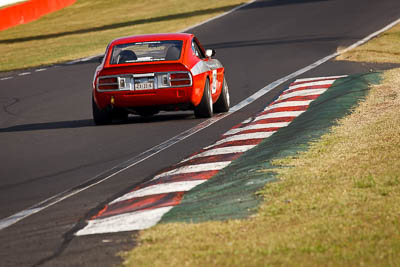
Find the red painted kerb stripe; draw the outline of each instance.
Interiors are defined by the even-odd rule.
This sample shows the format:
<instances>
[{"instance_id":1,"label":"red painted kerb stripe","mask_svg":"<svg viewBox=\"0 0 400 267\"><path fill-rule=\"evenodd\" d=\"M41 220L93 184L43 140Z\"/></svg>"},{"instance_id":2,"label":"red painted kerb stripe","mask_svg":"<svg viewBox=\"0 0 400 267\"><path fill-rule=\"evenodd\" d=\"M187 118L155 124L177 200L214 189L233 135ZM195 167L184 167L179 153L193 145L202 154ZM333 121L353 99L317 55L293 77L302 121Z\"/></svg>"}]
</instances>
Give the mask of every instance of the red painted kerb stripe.
<instances>
[{"instance_id":1,"label":"red painted kerb stripe","mask_svg":"<svg viewBox=\"0 0 400 267\"><path fill-rule=\"evenodd\" d=\"M46 14L56 11L73 4L77 0L32 0L14 5L0 10L0 30L4 30L17 25L27 23L35 20Z\"/></svg>"}]
</instances>

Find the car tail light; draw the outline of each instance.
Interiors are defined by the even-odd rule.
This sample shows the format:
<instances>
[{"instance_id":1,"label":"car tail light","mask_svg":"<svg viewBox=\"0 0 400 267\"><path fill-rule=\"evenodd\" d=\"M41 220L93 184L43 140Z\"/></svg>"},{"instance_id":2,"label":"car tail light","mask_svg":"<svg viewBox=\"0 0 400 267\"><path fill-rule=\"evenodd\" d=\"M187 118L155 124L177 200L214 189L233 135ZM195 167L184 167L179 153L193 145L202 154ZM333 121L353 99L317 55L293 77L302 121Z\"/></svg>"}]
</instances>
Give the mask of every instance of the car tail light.
<instances>
[{"instance_id":1,"label":"car tail light","mask_svg":"<svg viewBox=\"0 0 400 267\"><path fill-rule=\"evenodd\" d=\"M164 73L158 73L156 74L157 78L157 82L158 88L182 87L190 86L192 85L192 81L191 74L188 72L168 72Z\"/></svg>"},{"instance_id":2,"label":"car tail light","mask_svg":"<svg viewBox=\"0 0 400 267\"><path fill-rule=\"evenodd\" d=\"M97 88L100 90L118 90L119 88L119 82L118 77L99 77L98 80Z\"/></svg>"},{"instance_id":3,"label":"car tail light","mask_svg":"<svg viewBox=\"0 0 400 267\"><path fill-rule=\"evenodd\" d=\"M193 83L192 82L191 76L189 72L172 72L174 73L170 73L169 77L170 81L170 85L171 87L184 86L189 86Z\"/></svg>"},{"instance_id":4,"label":"car tail light","mask_svg":"<svg viewBox=\"0 0 400 267\"><path fill-rule=\"evenodd\" d=\"M99 80L99 84L105 84L116 83L118 82L118 78L116 77L104 78L100 77Z\"/></svg>"},{"instance_id":5,"label":"car tail light","mask_svg":"<svg viewBox=\"0 0 400 267\"><path fill-rule=\"evenodd\" d=\"M170 79L173 80L190 80L190 76L189 73L183 72L185 73L171 73L170 75Z\"/></svg>"},{"instance_id":6,"label":"car tail light","mask_svg":"<svg viewBox=\"0 0 400 267\"><path fill-rule=\"evenodd\" d=\"M191 85L191 81L189 80L179 80L177 81L171 81L171 86L184 86Z\"/></svg>"},{"instance_id":7,"label":"car tail light","mask_svg":"<svg viewBox=\"0 0 400 267\"><path fill-rule=\"evenodd\" d=\"M118 86L119 85L98 85L98 89L101 90L117 90L119 89Z\"/></svg>"}]
</instances>

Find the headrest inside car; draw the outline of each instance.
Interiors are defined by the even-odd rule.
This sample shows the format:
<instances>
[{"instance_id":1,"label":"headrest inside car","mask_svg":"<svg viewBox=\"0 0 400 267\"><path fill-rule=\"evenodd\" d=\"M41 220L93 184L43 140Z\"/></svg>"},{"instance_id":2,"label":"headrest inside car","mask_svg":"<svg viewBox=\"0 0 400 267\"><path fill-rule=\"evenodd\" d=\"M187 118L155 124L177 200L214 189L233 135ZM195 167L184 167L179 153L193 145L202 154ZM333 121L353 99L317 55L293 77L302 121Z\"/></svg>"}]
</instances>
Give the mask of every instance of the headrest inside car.
<instances>
[{"instance_id":1,"label":"headrest inside car","mask_svg":"<svg viewBox=\"0 0 400 267\"><path fill-rule=\"evenodd\" d=\"M118 56L118 64L125 63L131 61L137 60L137 56L136 55L133 51L129 50L124 50L120 52Z\"/></svg>"},{"instance_id":2,"label":"headrest inside car","mask_svg":"<svg viewBox=\"0 0 400 267\"><path fill-rule=\"evenodd\" d=\"M175 46L172 46L168 48L166 55L165 60L178 60L180 56L180 50L179 48Z\"/></svg>"}]
</instances>

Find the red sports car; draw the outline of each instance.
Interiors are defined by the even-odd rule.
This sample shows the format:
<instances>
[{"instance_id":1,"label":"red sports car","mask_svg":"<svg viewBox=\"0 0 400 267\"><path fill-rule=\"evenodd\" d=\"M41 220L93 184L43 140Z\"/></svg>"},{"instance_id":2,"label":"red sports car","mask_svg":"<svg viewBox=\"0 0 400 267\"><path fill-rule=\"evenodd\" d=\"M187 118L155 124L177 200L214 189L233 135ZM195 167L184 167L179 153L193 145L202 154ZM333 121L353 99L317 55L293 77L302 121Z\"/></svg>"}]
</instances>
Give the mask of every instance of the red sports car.
<instances>
[{"instance_id":1,"label":"red sports car","mask_svg":"<svg viewBox=\"0 0 400 267\"><path fill-rule=\"evenodd\" d=\"M215 54L215 50L205 50L193 34L179 33L172 34L160 34L133 36L116 39L109 44L101 63L96 70L93 82L93 100L92 105L94 124L109 124L114 119L126 119L129 113L145 116L151 116L162 110L168 111L177 110L194 110L195 117L211 117L214 112L228 112L230 103L228 87L225 79L224 68L218 60L211 58Z\"/></svg>"}]
</instances>

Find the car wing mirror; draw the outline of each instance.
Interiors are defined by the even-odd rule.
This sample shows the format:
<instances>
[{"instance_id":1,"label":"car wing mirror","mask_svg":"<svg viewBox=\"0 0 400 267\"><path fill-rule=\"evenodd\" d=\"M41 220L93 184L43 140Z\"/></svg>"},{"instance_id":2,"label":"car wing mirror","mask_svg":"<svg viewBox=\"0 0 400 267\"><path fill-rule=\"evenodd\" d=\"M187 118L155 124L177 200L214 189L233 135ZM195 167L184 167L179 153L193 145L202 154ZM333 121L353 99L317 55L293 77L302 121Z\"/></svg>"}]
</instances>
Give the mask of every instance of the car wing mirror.
<instances>
[{"instance_id":1,"label":"car wing mirror","mask_svg":"<svg viewBox=\"0 0 400 267\"><path fill-rule=\"evenodd\" d=\"M207 49L206 51L206 55L207 57L211 57L215 55L216 53L214 49Z\"/></svg>"},{"instance_id":2,"label":"car wing mirror","mask_svg":"<svg viewBox=\"0 0 400 267\"><path fill-rule=\"evenodd\" d=\"M101 63L103 62L104 56L100 56L98 59L98 62Z\"/></svg>"}]
</instances>

